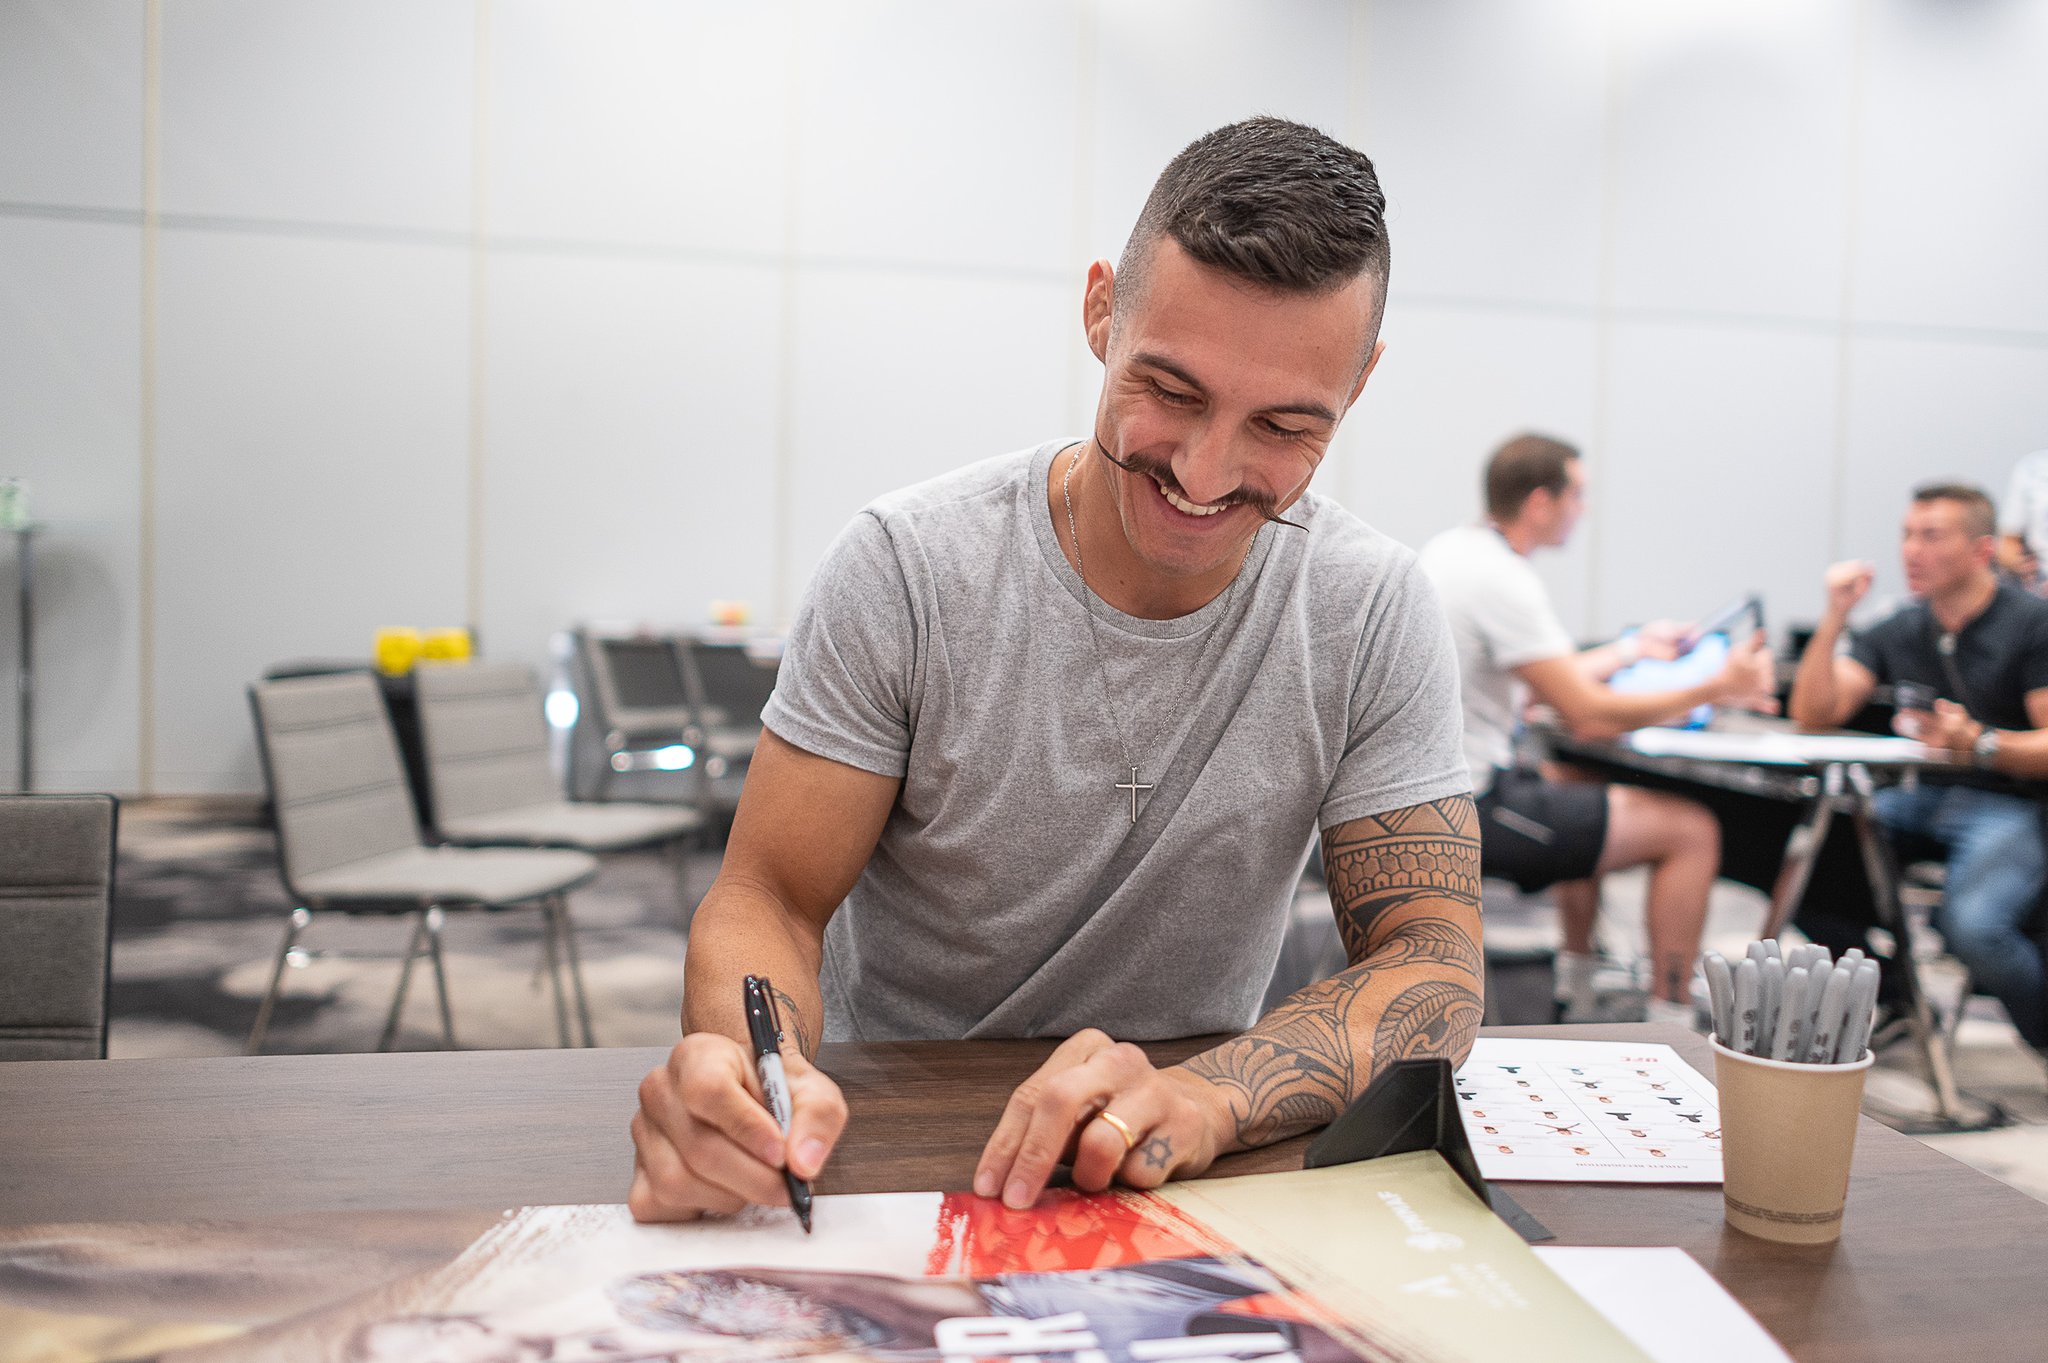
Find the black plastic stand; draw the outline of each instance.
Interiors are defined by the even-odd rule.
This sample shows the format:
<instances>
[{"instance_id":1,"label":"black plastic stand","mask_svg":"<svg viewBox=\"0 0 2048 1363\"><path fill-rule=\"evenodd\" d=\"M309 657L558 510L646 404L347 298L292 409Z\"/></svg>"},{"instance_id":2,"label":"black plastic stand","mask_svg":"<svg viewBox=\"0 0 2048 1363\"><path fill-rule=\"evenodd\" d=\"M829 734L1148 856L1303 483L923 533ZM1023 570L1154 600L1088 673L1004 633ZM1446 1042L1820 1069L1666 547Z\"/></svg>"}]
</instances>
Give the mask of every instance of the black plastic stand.
<instances>
[{"instance_id":1,"label":"black plastic stand","mask_svg":"<svg viewBox=\"0 0 2048 1363\"><path fill-rule=\"evenodd\" d=\"M1482 1201L1529 1242L1553 1239L1554 1235L1507 1194L1487 1182L1481 1174L1458 1111L1451 1062L1440 1058L1396 1061L1375 1078L1367 1090L1312 1142L1305 1155L1304 1168L1321 1168L1409 1152L1437 1152Z\"/></svg>"}]
</instances>

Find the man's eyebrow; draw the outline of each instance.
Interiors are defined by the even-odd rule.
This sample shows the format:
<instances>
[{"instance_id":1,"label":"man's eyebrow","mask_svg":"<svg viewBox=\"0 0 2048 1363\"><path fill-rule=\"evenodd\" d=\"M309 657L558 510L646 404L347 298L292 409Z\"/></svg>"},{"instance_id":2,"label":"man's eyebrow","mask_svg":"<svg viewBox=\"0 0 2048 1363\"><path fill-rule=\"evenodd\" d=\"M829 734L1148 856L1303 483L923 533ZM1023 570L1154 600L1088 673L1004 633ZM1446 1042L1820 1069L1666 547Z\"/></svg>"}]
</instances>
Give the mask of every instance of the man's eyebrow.
<instances>
[{"instance_id":1,"label":"man's eyebrow","mask_svg":"<svg viewBox=\"0 0 2048 1363\"><path fill-rule=\"evenodd\" d=\"M1165 357L1152 352L1138 352L1132 357L1136 363L1165 372L1199 393L1206 393L1206 388L1202 383L1180 365Z\"/></svg>"},{"instance_id":2,"label":"man's eyebrow","mask_svg":"<svg viewBox=\"0 0 2048 1363\"><path fill-rule=\"evenodd\" d=\"M1153 352L1136 352L1132 358L1135 363L1164 372L1198 393L1206 393L1206 387L1190 373L1172 360ZM1336 423L1338 415L1321 403L1300 402L1273 405L1259 409L1266 413L1301 415L1327 423Z\"/></svg>"}]
</instances>

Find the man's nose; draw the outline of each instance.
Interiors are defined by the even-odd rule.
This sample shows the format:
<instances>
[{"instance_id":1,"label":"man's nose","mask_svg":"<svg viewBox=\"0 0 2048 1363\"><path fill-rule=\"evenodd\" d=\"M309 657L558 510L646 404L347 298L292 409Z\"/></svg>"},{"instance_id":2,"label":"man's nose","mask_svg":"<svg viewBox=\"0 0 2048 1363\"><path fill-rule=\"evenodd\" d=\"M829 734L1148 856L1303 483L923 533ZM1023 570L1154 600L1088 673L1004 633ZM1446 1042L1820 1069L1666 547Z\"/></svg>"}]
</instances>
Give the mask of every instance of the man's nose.
<instances>
[{"instance_id":1,"label":"man's nose","mask_svg":"<svg viewBox=\"0 0 2048 1363\"><path fill-rule=\"evenodd\" d=\"M1193 438L1182 445L1172 462L1174 476L1185 496L1198 504L1209 504L1237 490L1242 484L1242 463L1234 447L1233 433L1212 422L1205 422Z\"/></svg>"}]
</instances>

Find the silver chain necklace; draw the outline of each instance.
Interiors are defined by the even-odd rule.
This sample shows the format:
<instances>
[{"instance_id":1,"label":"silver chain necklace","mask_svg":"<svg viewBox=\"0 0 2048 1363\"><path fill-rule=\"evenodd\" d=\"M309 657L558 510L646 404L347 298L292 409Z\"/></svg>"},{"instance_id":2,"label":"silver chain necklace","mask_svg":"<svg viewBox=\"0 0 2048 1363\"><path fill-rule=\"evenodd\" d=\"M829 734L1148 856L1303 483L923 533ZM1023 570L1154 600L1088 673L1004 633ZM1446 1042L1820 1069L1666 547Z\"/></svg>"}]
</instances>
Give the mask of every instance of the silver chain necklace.
<instances>
[{"instance_id":1,"label":"silver chain necklace","mask_svg":"<svg viewBox=\"0 0 2048 1363\"><path fill-rule=\"evenodd\" d=\"M1129 792L1130 820L1134 826L1140 813L1139 793L1152 791L1156 785L1139 781L1140 769L1131 756L1131 749L1117 711L1098 634L1099 627L1092 607L1084 600L1082 604L1088 618L1089 637L1105 701L1129 774L1128 780L1115 783L1114 789ZM1062 496L1074 550L1077 572L1085 590L1092 591L1086 578L1085 565L1071 498L1071 481L1083 450L1082 446L1076 445L1062 480ZM1224 612L1226 616L1253 546L1249 542L1225 600Z\"/></svg>"}]
</instances>

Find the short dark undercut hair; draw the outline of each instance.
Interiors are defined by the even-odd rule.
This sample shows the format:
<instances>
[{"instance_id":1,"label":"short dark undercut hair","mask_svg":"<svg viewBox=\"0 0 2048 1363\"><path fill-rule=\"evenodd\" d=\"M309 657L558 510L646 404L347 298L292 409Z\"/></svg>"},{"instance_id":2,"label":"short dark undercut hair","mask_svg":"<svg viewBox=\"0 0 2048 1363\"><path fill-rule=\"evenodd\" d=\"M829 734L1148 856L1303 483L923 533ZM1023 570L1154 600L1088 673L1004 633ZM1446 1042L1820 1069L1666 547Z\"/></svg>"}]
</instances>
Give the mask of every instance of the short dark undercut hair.
<instances>
[{"instance_id":1,"label":"short dark undercut hair","mask_svg":"<svg viewBox=\"0 0 2048 1363\"><path fill-rule=\"evenodd\" d=\"M1912 503L1919 504L1934 501L1946 501L1956 504L1962 509L1966 528L1973 537L1993 536L1996 532L1996 517L1994 504L1988 494L1975 485L1957 482L1937 482L1922 485L1912 490Z\"/></svg>"},{"instance_id":2,"label":"short dark undercut hair","mask_svg":"<svg viewBox=\"0 0 2048 1363\"><path fill-rule=\"evenodd\" d=\"M1578 449L1562 441L1538 434L1522 434L1508 440L1490 457L1483 476L1487 516L1498 522L1507 522L1519 514L1529 497L1539 490L1561 495L1569 483L1569 465L1580 457Z\"/></svg>"},{"instance_id":3,"label":"short dark undercut hair","mask_svg":"<svg viewBox=\"0 0 2048 1363\"><path fill-rule=\"evenodd\" d=\"M1171 237L1194 261L1264 288L1287 293L1319 293L1339 288L1366 273L1381 285L1371 332L1376 336L1390 267L1384 198L1371 159L1310 126L1261 115L1214 130L1190 143L1169 163L1153 187L1118 264L1118 292L1130 302L1143 293L1145 263L1160 236Z\"/></svg>"}]
</instances>

